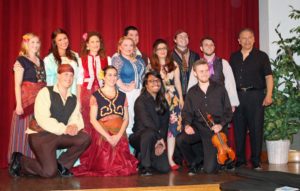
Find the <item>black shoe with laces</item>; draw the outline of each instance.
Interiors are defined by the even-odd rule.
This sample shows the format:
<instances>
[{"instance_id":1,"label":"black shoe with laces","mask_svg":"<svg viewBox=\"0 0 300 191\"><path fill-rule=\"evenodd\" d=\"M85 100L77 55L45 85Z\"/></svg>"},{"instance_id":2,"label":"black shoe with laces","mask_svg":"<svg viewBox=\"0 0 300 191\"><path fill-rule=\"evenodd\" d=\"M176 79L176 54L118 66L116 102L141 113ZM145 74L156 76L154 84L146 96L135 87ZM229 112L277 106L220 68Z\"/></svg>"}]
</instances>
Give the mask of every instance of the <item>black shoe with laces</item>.
<instances>
[{"instance_id":1,"label":"black shoe with laces","mask_svg":"<svg viewBox=\"0 0 300 191\"><path fill-rule=\"evenodd\" d=\"M59 174L63 177L72 177L73 175L74 174L70 171L68 171L70 170L64 167L64 166L59 163L57 163L58 169Z\"/></svg>"}]
</instances>

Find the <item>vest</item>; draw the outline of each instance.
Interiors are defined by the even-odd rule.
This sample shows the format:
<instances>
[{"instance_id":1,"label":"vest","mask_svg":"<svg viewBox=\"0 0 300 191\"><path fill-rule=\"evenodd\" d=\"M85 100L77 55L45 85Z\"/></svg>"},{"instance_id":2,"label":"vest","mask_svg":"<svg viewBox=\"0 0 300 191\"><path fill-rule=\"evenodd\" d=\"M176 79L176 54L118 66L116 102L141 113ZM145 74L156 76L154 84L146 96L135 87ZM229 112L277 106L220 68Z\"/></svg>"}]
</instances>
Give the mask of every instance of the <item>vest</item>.
<instances>
[{"instance_id":1,"label":"vest","mask_svg":"<svg viewBox=\"0 0 300 191\"><path fill-rule=\"evenodd\" d=\"M99 90L93 93L93 95L96 99L98 107L97 117L97 121L98 120L106 116L114 114L123 117L124 113L124 105L126 97L126 94L118 90L116 92L117 95L112 99L107 98L101 91L100 88Z\"/></svg>"},{"instance_id":2,"label":"vest","mask_svg":"<svg viewBox=\"0 0 300 191\"><path fill-rule=\"evenodd\" d=\"M51 117L54 118L59 122L63 122L66 126L71 115L75 109L77 102L76 96L74 95L68 97L66 102L65 105L64 105L60 95L59 93L53 91L53 86L48 86L50 87L47 87L49 91L51 103L50 109Z\"/></svg>"},{"instance_id":3,"label":"vest","mask_svg":"<svg viewBox=\"0 0 300 191\"><path fill-rule=\"evenodd\" d=\"M147 55L141 52L143 61L144 61L145 67L147 67L148 63L148 59Z\"/></svg>"},{"instance_id":4,"label":"vest","mask_svg":"<svg viewBox=\"0 0 300 191\"><path fill-rule=\"evenodd\" d=\"M222 59L217 57L214 62L213 64L214 74L210 76L210 79L214 81L219 84L224 85L224 82L225 78L223 72L223 70Z\"/></svg>"}]
</instances>

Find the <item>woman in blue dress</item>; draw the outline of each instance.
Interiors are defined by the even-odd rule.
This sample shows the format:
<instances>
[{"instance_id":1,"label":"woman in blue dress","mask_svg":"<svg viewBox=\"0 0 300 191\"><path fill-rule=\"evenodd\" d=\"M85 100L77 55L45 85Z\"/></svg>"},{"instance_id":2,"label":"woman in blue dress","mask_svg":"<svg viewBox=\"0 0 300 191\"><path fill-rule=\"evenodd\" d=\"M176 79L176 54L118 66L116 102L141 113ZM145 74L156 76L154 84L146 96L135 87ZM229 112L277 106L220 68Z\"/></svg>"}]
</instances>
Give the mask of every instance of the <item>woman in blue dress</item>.
<instances>
[{"instance_id":1,"label":"woman in blue dress","mask_svg":"<svg viewBox=\"0 0 300 191\"><path fill-rule=\"evenodd\" d=\"M133 109L135 100L139 96L142 85L142 80L144 75L145 69L145 65L142 57L135 55L135 51L136 47L134 42L131 38L127 37L121 37L118 43L118 53L112 59L112 64L118 71L118 78L117 85L119 89L125 93L128 100L129 122L128 126L126 130L127 136L132 135L132 130L134 118L134 111Z\"/></svg>"}]
</instances>

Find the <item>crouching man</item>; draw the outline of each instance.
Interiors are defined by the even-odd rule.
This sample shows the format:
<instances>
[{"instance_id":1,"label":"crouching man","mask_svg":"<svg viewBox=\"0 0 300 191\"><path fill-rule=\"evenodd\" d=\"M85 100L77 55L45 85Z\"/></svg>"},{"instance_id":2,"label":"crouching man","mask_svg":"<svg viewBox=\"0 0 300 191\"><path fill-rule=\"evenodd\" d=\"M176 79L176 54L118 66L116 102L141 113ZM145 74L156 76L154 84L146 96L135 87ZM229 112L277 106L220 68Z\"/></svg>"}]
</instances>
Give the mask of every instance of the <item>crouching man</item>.
<instances>
[{"instance_id":1,"label":"crouching man","mask_svg":"<svg viewBox=\"0 0 300 191\"><path fill-rule=\"evenodd\" d=\"M70 93L70 88L73 82L74 76L74 71L71 65L67 64L61 64L58 68L58 82L53 86L44 88L39 92L35 101L34 111L36 122L32 120L28 130L26 131L29 135L28 137L30 146L35 155L35 159L29 158L24 156L18 152L14 152L12 155L9 168L9 172L11 176L31 175L35 175L43 177L53 177L59 174L64 177L72 176L73 175L69 170L89 145L91 140L89 135L83 131L84 125L81 113L80 112L76 96ZM56 150L67 148L66 152L62 153L58 159L56 159Z\"/></svg>"}]
</instances>

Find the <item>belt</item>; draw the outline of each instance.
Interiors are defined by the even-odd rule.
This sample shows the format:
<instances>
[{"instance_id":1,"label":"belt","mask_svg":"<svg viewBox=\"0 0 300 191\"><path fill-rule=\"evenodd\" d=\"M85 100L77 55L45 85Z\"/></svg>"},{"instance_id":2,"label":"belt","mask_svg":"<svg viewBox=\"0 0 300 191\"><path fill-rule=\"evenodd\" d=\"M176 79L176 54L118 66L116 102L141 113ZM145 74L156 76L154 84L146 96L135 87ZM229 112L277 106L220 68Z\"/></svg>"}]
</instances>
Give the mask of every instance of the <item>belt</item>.
<instances>
[{"instance_id":1,"label":"belt","mask_svg":"<svg viewBox=\"0 0 300 191\"><path fill-rule=\"evenodd\" d=\"M255 90L261 90L253 87L241 87L243 88L238 88L237 91L242 92L252 91Z\"/></svg>"}]
</instances>

